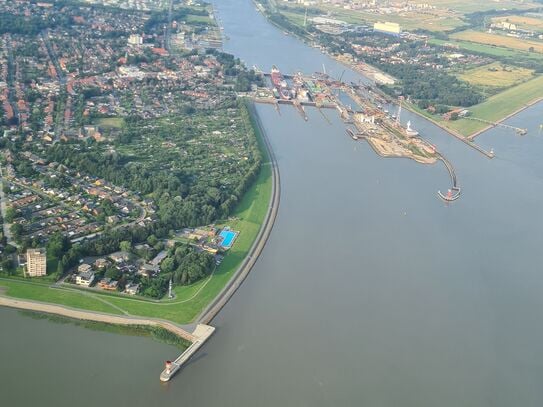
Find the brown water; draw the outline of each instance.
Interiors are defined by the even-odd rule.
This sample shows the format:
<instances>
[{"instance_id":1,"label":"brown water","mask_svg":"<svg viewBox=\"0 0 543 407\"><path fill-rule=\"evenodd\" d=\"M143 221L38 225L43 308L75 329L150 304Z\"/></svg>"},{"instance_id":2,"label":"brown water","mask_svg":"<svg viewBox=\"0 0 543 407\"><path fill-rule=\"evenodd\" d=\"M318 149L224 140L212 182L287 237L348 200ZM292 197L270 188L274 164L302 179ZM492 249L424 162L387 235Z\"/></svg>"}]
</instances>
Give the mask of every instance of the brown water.
<instances>
[{"instance_id":1,"label":"brown water","mask_svg":"<svg viewBox=\"0 0 543 407\"><path fill-rule=\"evenodd\" d=\"M329 125L316 110L308 110L309 121L305 123L294 109L282 108L281 117L267 105L258 108L279 162L282 185L281 204L277 222L265 250L246 282L214 321L218 331L193 361L165 387L157 381L162 361L176 353L175 349L144 339L112 335L22 317L13 311L0 310L0 396L5 405L84 406L108 405L275 406L305 406L538 407L543 405L543 276L540 266L543 262L543 159L543 136L539 131L543 108L541 103L508 121L529 129L529 135L522 138L499 128L477 139L486 148L494 147L498 157L490 161L428 123L407 113L402 117L438 146L456 167L463 198L448 207L435 194L449 187L449 177L443 165L423 166L404 159L380 159L365 143L349 140L335 112L326 112L333 124ZM328 71L339 75L344 68L266 23L249 0L215 0L229 40L225 49L264 69L276 63L284 72L321 70L323 61ZM345 77L356 78L349 70Z\"/></svg>"}]
</instances>

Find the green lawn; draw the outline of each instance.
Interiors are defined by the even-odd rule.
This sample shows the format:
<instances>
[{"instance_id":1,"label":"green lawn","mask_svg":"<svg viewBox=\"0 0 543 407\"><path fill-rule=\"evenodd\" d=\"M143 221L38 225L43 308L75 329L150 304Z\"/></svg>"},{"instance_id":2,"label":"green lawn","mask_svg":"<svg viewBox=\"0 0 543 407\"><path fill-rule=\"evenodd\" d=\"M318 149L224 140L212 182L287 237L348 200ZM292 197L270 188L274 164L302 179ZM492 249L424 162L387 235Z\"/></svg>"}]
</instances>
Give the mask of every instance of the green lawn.
<instances>
[{"instance_id":1,"label":"green lawn","mask_svg":"<svg viewBox=\"0 0 543 407\"><path fill-rule=\"evenodd\" d=\"M266 215L271 195L272 179L271 164L258 129L254 126L260 146L264 156L262 169L256 181L245 195L232 215L239 219L228 223L231 228L240 232L233 246L228 252L223 261L211 278L186 287L176 287L175 292L177 296L175 300L158 303L129 297L109 295L79 290L53 289L41 284L29 284L24 281L10 280L0 280L0 287L6 287L8 296L60 304L72 307L117 314L121 313L120 308L131 315L153 317L166 319L179 323L188 323L194 320L203 309L221 290L232 276L246 256L255 238ZM200 289L205 284L204 288Z\"/></svg>"},{"instance_id":2,"label":"green lawn","mask_svg":"<svg viewBox=\"0 0 543 407\"><path fill-rule=\"evenodd\" d=\"M23 281L14 279L10 280L2 279L0 282L0 286L6 288L8 296L23 299L30 299L43 302L54 303L76 308L80 308L88 310L116 314L122 314L119 310L103 301L99 300L96 295L76 292L60 289L51 288L46 284L27 281Z\"/></svg>"},{"instance_id":3,"label":"green lawn","mask_svg":"<svg viewBox=\"0 0 543 407\"><path fill-rule=\"evenodd\" d=\"M526 105L540 97L543 97L543 75L532 80L508 89L500 93L489 98L485 101L477 105L470 107L471 116L491 121L499 121ZM487 124L478 121L466 119L462 119L454 121L445 121L438 115L434 115L425 110L419 108L413 104L409 104L409 108L430 119L434 120L440 124L457 132L467 137L480 130L488 126Z\"/></svg>"}]
</instances>

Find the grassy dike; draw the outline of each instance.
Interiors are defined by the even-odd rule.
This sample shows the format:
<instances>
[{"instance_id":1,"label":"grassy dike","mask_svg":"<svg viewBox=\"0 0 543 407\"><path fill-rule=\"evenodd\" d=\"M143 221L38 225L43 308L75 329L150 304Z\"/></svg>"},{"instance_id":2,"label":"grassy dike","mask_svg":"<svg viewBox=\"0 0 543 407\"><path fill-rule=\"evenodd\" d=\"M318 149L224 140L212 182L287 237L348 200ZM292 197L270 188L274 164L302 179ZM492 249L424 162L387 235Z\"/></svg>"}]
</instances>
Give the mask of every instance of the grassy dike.
<instances>
[{"instance_id":1,"label":"grassy dike","mask_svg":"<svg viewBox=\"0 0 543 407\"><path fill-rule=\"evenodd\" d=\"M135 298L126 296L102 294L96 291L72 289L64 287L54 288L38 279L27 280L15 279L0 279L0 286L5 288L5 296L51 303L91 311L103 312L111 314L158 318L181 324L191 323L221 291L237 270L247 255L267 214L272 190L272 171L270 158L255 119L251 114L250 106L246 105L249 119L247 125L251 127L256 136L262 156L262 166L258 177L239 203L231 216L236 220L227 222L230 227L240 232L233 247L228 251L223 261L210 277L189 286L175 288L176 299L157 302L141 298Z\"/></svg>"},{"instance_id":2,"label":"grassy dike","mask_svg":"<svg viewBox=\"0 0 543 407\"><path fill-rule=\"evenodd\" d=\"M539 76L534 79L508 89L489 98L477 105L470 107L471 116L494 122L499 122L533 103L543 97L543 76ZM446 126L461 133L466 136L468 136L487 127L487 124L472 120L466 119L446 122Z\"/></svg>"}]
</instances>

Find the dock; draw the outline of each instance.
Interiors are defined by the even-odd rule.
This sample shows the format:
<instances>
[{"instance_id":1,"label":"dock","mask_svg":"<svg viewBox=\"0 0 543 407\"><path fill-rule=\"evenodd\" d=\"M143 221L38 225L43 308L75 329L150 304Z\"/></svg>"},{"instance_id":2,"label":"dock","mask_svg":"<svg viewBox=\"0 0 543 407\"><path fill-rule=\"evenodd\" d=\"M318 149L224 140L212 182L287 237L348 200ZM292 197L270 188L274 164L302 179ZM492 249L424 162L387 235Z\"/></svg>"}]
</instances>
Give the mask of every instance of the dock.
<instances>
[{"instance_id":1,"label":"dock","mask_svg":"<svg viewBox=\"0 0 543 407\"><path fill-rule=\"evenodd\" d=\"M454 168L450 162L443 156L439 153L439 158L444 164L451 178L452 185L446 196L438 190L438 195L441 199L445 201L450 202L457 200L460 196L461 190L457 183L457 179L456 174Z\"/></svg>"},{"instance_id":2,"label":"dock","mask_svg":"<svg viewBox=\"0 0 543 407\"><path fill-rule=\"evenodd\" d=\"M513 130L519 135L526 135L528 131L524 128L520 128L503 123L503 120L498 122L494 122L487 120L475 117L466 116L465 119L482 122L488 125L483 131L476 132L468 137L471 141L472 140L483 132L486 131L490 128L496 127L500 127L508 129Z\"/></svg>"},{"instance_id":3,"label":"dock","mask_svg":"<svg viewBox=\"0 0 543 407\"><path fill-rule=\"evenodd\" d=\"M169 381L198 350L209 338L214 332L215 328L211 326L203 324L198 324L192 335L193 339L192 343L178 358L173 361L167 361L165 368L160 375L160 379L163 383Z\"/></svg>"}]
</instances>

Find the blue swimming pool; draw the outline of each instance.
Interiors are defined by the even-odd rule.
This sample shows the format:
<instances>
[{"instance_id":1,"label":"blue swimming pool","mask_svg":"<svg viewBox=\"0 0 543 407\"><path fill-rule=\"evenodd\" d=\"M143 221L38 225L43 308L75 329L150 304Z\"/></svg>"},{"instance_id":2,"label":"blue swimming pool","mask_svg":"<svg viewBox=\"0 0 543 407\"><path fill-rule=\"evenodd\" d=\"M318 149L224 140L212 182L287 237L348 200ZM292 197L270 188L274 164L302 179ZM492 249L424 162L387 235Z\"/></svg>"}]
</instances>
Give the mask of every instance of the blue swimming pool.
<instances>
[{"instance_id":1,"label":"blue swimming pool","mask_svg":"<svg viewBox=\"0 0 543 407\"><path fill-rule=\"evenodd\" d=\"M231 247L232 243L238 233L228 230L222 230L219 235L223 238L221 244L221 246L227 248Z\"/></svg>"}]
</instances>

